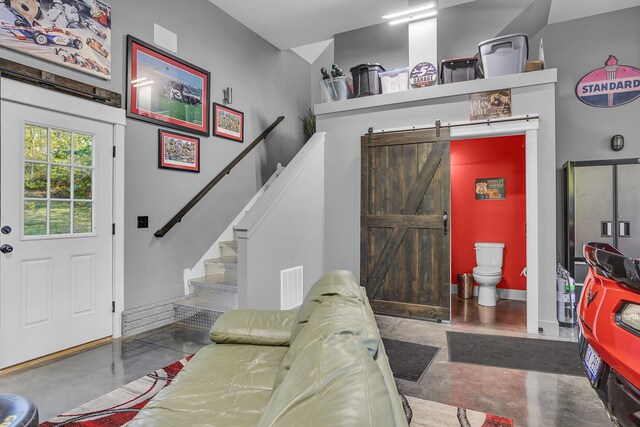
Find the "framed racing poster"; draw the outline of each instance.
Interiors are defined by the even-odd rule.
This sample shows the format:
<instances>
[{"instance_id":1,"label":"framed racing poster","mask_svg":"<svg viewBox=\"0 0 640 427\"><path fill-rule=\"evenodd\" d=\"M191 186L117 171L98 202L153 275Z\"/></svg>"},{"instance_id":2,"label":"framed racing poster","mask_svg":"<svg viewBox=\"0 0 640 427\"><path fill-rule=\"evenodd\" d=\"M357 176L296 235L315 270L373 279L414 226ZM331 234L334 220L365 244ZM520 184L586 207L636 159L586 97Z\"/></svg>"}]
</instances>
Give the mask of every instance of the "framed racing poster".
<instances>
[{"instance_id":1,"label":"framed racing poster","mask_svg":"<svg viewBox=\"0 0 640 427\"><path fill-rule=\"evenodd\" d=\"M209 119L210 75L208 71L184 61L169 53L161 50L129 35L127 39L127 117L187 132L206 136L210 134Z\"/></svg>"},{"instance_id":2,"label":"framed racing poster","mask_svg":"<svg viewBox=\"0 0 640 427\"><path fill-rule=\"evenodd\" d=\"M111 6L106 0L2 0L0 4L0 46L26 54L107 80L111 79Z\"/></svg>"},{"instance_id":3,"label":"framed racing poster","mask_svg":"<svg viewBox=\"0 0 640 427\"><path fill-rule=\"evenodd\" d=\"M230 108L226 106L214 103L214 135L224 138L230 139L242 143L244 139L244 113Z\"/></svg>"},{"instance_id":4,"label":"framed racing poster","mask_svg":"<svg viewBox=\"0 0 640 427\"><path fill-rule=\"evenodd\" d=\"M195 137L160 129L159 132L159 147L158 164L159 168L171 169L199 173L200 169L200 139Z\"/></svg>"}]
</instances>

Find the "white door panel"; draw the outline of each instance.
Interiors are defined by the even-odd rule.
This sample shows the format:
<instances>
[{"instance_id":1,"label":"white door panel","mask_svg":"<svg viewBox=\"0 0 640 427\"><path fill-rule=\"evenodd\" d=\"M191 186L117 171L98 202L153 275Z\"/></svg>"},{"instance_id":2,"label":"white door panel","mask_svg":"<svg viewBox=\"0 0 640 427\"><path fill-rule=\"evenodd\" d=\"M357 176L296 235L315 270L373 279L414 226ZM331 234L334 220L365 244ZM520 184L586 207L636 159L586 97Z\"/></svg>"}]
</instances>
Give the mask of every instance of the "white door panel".
<instances>
[{"instance_id":1,"label":"white door panel","mask_svg":"<svg viewBox=\"0 0 640 427\"><path fill-rule=\"evenodd\" d=\"M0 234L0 244L12 246L13 252L0 254L0 369L111 335L112 329L112 165L113 126L106 124L2 100L1 110L0 169L0 225L12 227L10 234Z\"/></svg>"}]
</instances>

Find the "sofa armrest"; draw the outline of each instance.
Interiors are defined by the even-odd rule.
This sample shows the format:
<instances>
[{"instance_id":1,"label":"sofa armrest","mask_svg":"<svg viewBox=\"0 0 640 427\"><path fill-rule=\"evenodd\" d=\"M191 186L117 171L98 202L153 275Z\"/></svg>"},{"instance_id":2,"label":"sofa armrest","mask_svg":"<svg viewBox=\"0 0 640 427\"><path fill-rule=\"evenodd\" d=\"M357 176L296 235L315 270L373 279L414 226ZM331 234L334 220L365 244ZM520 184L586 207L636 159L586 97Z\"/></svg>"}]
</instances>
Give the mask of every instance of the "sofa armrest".
<instances>
[{"instance_id":1,"label":"sofa armrest","mask_svg":"<svg viewBox=\"0 0 640 427\"><path fill-rule=\"evenodd\" d=\"M214 342L221 344L240 344L282 346L289 346L293 321L297 310L234 310L225 313L217 319L210 331L210 339Z\"/></svg>"}]
</instances>

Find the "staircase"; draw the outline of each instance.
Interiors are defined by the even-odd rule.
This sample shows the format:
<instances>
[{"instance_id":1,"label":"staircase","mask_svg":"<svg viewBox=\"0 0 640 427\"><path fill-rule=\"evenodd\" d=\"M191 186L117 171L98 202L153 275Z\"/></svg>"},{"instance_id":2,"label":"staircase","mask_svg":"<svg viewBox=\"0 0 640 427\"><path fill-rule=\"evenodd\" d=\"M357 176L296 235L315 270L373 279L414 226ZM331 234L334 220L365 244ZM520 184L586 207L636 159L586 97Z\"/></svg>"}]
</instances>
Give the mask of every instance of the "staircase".
<instances>
[{"instance_id":1,"label":"staircase","mask_svg":"<svg viewBox=\"0 0 640 427\"><path fill-rule=\"evenodd\" d=\"M213 324L224 312L238 308L238 265L237 240L219 242L219 257L205 260L204 265L205 276L189 280L189 294L184 298L174 302L175 323L191 326L196 328L209 330ZM278 163L276 170L253 200L245 207L244 214L237 217L230 227L229 231L242 217L248 213L255 202L260 199L281 173L285 169Z\"/></svg>"}]
</instances>

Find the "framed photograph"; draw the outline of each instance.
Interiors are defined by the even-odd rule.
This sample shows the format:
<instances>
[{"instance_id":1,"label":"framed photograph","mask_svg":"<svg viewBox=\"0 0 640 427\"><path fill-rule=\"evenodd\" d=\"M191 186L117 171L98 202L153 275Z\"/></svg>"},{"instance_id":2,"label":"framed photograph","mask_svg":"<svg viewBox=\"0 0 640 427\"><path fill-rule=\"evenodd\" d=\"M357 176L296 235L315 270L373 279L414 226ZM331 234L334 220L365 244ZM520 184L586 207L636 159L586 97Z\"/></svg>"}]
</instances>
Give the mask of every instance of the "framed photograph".
<instances>
[{"instance_id":1,"label":"framed photograph","mask_svg":"<svg viewBox=\"0 0 640 427\"><path fill-rule=\"evenodd\" d=\"M75 70L108 80L111 79L111 9L110 2L102 0L5 0L0 3L0 46L71 68Z\"/></svg>"},{"instance_id":2,"label":"framed photograph","mask_svg":"<svg viewBox=\"0 0 640 427\"><path fill-rule=\"evenodd\" d=\"M244 138L244 113L230 108L226 106L214 103L214 128L213 135L243 143Z\"/></svg>"},{"instance_id":3,"label":"framed photograph","mask_svg":"<svg viewBox=\"0 0 640 427\"><path fill-rule=\"evenodd\" d=\"M159 147L158 164L159 168L171 169L199 173L200 169L200 139L196 137L191 136L160 129L159 132Z\"/></svg>"},{"instance_id":4,"label":"framed photograph","mask_svg":"<svg viewBox=\"0 0 640 427\"><path fill-rule=\"evenodd\" d=\"M210 72L189 63L129 35L127 39L127 62L128 66L127 81L127 117L204 136L209 136Z\"/></svg>"}]
</instances>

